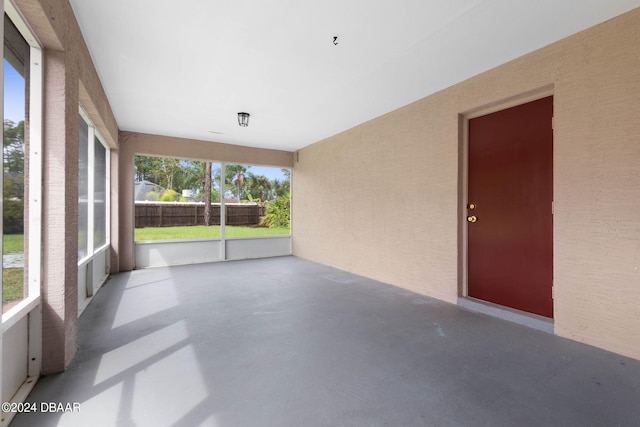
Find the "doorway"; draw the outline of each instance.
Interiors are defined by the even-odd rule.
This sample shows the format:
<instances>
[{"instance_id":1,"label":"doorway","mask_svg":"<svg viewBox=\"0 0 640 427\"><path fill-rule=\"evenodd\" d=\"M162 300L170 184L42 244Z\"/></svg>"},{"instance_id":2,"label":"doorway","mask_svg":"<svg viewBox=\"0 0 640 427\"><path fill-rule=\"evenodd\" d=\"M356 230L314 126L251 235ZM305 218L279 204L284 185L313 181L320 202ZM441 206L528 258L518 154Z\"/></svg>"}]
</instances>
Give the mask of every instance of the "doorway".
<instances>
[{"instance_id":1,"label":"doorway","mask_svg":"<svg viewBox=\"0 0 640 427\"><path fill-rule=\"evenodd\" d=\"M466 209L467 223L467 293L470 297L553 319L553 300L552 296L553 274L553 96L544 98L471 119L468 123L468 197Z\"/></svg>"}]
</instances>

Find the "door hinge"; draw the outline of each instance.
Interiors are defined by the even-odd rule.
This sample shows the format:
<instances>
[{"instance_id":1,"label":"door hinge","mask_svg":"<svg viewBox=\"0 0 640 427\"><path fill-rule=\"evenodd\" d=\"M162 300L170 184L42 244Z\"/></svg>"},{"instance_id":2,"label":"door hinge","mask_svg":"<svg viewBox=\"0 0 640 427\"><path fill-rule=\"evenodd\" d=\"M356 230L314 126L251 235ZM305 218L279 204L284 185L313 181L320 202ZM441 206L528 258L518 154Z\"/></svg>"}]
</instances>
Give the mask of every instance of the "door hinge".
<instances>
[{"instance_id":1,"label":"door hinge","mask_svg":"<svg viewBox=\"0 0 640 427\"><path fill-rule=\"evenodd\" d=\"M551 206L551 212L553 216L554 213L554 201L552 201Z\"/></svg>"},{"instance_id":2,"label":"door hinge","mask_svg":"<svg viewBox=\"0 0 640 427\"><path fill-rule=\"evenodd\" d=\"M552 130L555 130L555 117L552 117Z\"/></svg>"}]
</instances>

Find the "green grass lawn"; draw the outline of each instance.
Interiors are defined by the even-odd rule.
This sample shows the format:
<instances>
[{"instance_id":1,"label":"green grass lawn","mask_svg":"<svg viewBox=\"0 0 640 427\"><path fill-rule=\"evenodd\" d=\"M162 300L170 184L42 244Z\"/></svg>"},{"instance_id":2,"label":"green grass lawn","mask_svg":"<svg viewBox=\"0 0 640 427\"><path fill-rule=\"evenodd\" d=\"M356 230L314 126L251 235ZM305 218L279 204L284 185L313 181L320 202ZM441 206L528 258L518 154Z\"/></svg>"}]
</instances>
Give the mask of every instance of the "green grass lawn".
<instances>
[{"instance_id":1,"label":"green grass lawn","mask_svg":"<svg viewBox=\"0 0 640 427\"><path fill-rule=\"evenodd\" d=\"M2 269L2 300L3 304L12 301L23 298L24 272L23 268Z\"/></svg>"},{"instance_id":2,"label":"green grass lawn","mask_svg":"<svg viewBox=\"0 0 640 427\"><path fill-rule=\"evenodd\" d=\"M2 274L2 304L23 298L24 274L23 268L14 268L4 269L3 267ZM24 253L24 236L20 234L12 234L10 235L3 235L3 254L14 253Z\"/></svg>"},{"instance_id":3,"label":"green grass lawn","mask_svg":"<svg viewBox=\"0 0 640 427\"><path fill-rule=\"evenodd\" d=\"M207 238L220 238L220 226L178 226L174 227L157 227L135 228L135 241L154 240L171 240L184 239ZM247 227L233 226L225 226L225 237L232 237L261 236L278 235L289 235L289 228L283 228Z\"/></svg>"},{"instance_id":4,"label":"green grass lawn","mask_svg":"<svg viewBox=\"0 0 640 427\"><path fill-rule=\"evenodd\" d=\"M8 235L3 235L3 254L12 253L20 253L24 252L24 236L21 234L12 234Z\"/></svg>"}]
</instances>

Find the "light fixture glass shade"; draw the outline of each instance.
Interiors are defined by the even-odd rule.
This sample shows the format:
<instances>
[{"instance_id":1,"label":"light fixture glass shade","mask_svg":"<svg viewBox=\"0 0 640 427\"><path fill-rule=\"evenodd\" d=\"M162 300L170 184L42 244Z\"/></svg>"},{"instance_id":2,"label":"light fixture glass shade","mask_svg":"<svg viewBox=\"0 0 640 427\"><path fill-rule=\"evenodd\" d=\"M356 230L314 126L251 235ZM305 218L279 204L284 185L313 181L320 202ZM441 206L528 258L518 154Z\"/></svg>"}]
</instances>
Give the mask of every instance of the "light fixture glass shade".
<instances>
[{"instance_id":1,"label":"light fixture glass shade","mask_svg":"<svg viewBox=\"0 0 640 427\"><path fill-rule=\"evenodd\" d=\"M241 127L247 127L249 123L249 120L250 114L245 112L239 112L238 115L238 122Z\"/></svg>"}]
</instances>

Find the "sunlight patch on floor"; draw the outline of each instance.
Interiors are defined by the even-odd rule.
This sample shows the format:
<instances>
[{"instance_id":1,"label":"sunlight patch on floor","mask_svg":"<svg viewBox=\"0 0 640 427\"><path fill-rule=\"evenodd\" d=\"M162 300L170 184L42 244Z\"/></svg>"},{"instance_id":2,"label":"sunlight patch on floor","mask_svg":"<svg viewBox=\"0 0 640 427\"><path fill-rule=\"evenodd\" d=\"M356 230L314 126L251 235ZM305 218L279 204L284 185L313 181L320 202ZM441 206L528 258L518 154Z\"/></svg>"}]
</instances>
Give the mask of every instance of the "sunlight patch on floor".
<instances>
[{"instance_id":1,"label":"sunlight patch on floor","mask_svg":"<svg viewBox=\"0 0 640 427\"><path fill-rule=\"evenodd\" d=\"M197 406L203 404L210 395L195 351L189 342L189 335L185 321L179 321L121 346L101 356L93 387L97 395L82 403L83 412L91 408L93 399L113 405L113 410L107 411L115 416L112 425L173 425L189 415ZM210 417L205 425L216 425L215 418Z\"/></svg>"},{"instance_id":2,"label":"sunlight patch on floor","mask_svg":"<svg viewBox=\"0 0 640 427\"><path fill-rule=\"evenodd\" d=\"M62 413L58 425L98 425L111 426L124 425L118 423L118 419L120 400L123 390L123 383L119 382L84 401L80 402L80 412L72 412ZM98 421L95 414L100 414Z\"/></svg>"},{"instance_id":3,"label":"sunlight patch on floor","mask_svg":"<svg viewBox=\"0 0 640 427\"><path fill-rule=\"evenodd\" d=\"M186 325L184 321L180 321L144 336L134 341L130 342L102 355L94 382L94 386L98 385L104 381L111 380L131 369L135 371L146 369L153 364L154 359L166 357L159 354L182 342L186 345L186 341L189 337ZM132 374L128 373L123 376L129 376Z\"/></svg>"},{"instance_id":4,"label":"sunlight patch on floor","mask_svg":"<svg viewBox=\"0 0 640 427\"><path fill-rule=\"evenodd\" d=\"M116 328L159 313L177 306L179 304L177 292L174 286L174 281L169 277L161 280L147 283L133 284L128 284L125 291L127 298L122 298L113 321L112 328ZM147 287L153 286L155 292L149 293Z\"/></svg>"},{"instance_id":5,"label":"sunlight patch on floor","mask_svg":"<svg viewBox=\"0 0 640 427\"><path fill-rule=\"evenodd\" d=\"M192 346L186 346L140 371L136 375L135 387L132 407L135 418L141 417L139 421L144 421L144 425L184 425L183 417L188 417L189 413L209 397L209 393L203 378L196 354ZM163 380L160 384L157 379ZM182 367L180 370L175 367ZM215 407L210 409L215 411Z\"/></svg>"}]
</instances>

